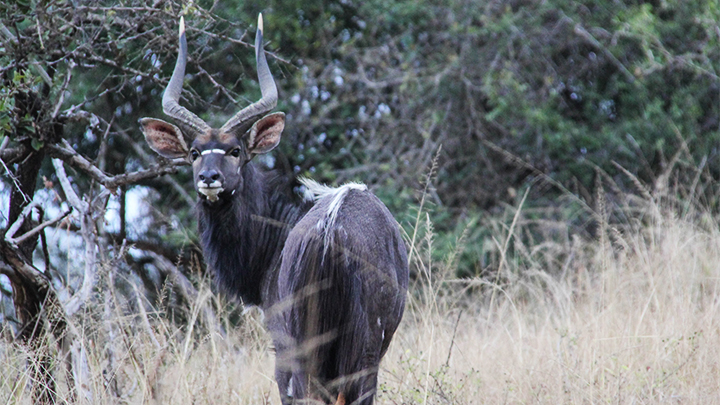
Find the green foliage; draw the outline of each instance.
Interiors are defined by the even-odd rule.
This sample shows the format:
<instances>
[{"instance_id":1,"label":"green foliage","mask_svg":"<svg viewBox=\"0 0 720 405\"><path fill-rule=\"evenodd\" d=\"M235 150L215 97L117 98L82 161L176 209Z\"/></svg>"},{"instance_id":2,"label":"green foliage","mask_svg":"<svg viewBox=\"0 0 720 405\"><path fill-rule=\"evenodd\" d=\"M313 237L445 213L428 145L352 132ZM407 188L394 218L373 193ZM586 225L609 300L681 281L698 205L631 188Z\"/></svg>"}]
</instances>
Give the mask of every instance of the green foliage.
<instances>
[{"instance_id":1,"label":"green foliage","mask_svg":"<svg viewBox=\"0 0 720 405\"><path fill-rule=\"evenodd\" d=\"M20 97L20 103L27 102L23 95L30 91L34 91L42 82L41 78L26 71L13 71L11 80L8 80L8 85L0 88L0 135L5 136L16 134L34 134L36 131L33 117L28 113L16 114L18 101L17 98ZM39 140L33 138L34 142L38 145Z\"/></svg>"},{"instance_id":2,"label":"green foliage","mask_svg":"<svg viewBox=\"0 0 720 405\"><path fill-rule=\"evenodd\" d=\"M497 207L513 200L513 191L543 175L543 187L533 187L532 203L549 204L572 188L591 206L595 206L592 191L599 170L612 178L625 192L631 183L618 166L651 185L666 171L672 155L685 148L681 166L692 170L705 160L707 174L716 179L720 174L717 145L720 140L720 88L716 1L650 2L552 1L548 2L396 1L375 0L356 4L343 2L343 7L355 7L352 23L343 30L336 25L348 8L308 5L318 17L303 24L305 12L290 16L287 2L273 2L272 11L292 19L275 34L281 50L299 57L295 81L283 83L288 96L299 94L298 103L285 105L291 111L290 145L300 144L319 153L301 153L302 159L295 159L297 150L283 149L294 168L333 183L351 178L375 184L378 192L400 218L412 218L406 190L417 188L418 173L426 171L433 153L441 143L443 151L437 179L436 226L453 241L466 220L477 217L476 210ZM688 181L695 174L679 171L678 181ZM335 87L333 72L341 72L343 85ZM485 246L479 236L468 241L468 246ZM326 90L334 104L316 96ZM302 115L302 103L309 107L310 115ZM355 131L361 136L360 141L347 135ZM463 266L470 273L479 264ZM329 50L316 46L335 43ZM322 17L330 23L317 25ZM314 138L321 134L323 145Z\"/></svg>"},{"instance_id":3,"label":"green foliage","mask_svg":"<svg viewBox=\"0 0 720 405\"><path fill-rule=\"evenodd\" d=\"M73 12L90 14L81 30L70 30L68 2L45 3L32 1L2 6L12 18L2 20L10 32L22 33L29 40L20 56L0 53L4 81L0 89L0 131L4 134L30 133L34 149L42 148L48 140L32 135L44 120L18 112L16 94L46 94L48 112L57 100L72 59L75 64L61 111L77 106L99 118L65 121L63 136L82 154L94 159L103 141L113 152L107 157L106 172L118 173L145 168L149 163L130 146L143 141L135 123L142 116L162 116L159 99L175 59L177 17L185 15L191 56L187 71L183 104L214 125L259 96L252 47L257 13L264 13L266 49L282 95L278 109L287 112L288 122L280 147L265 162L287 174L306 175L334 185L351 180L367 182L405 226L415 221L420 175L428 170L436 152L442 147L429 210L436 228L437 260L450 256L462 234L465 246L460 258L460 275L482 274L493 262L493 244L487 241L493 224L484 217L503 216L518 202L518 191L530 187L529 205L535 210L554 205L569 192L589 207L596 207L593 190L600 172L612 180L622 192L634 191L634 183L619 167L652 187L672 163L686 171L677 171L676 182L690 184L701 161L705 180L720 177L720 78L720 37L717 32L720 6L712 0L646 2L585 0L581 1L370 0L361 2L334 0L248 2L207 0L185 4L170 2L138 19L131 9L142 3L88 2L103 12L75 8ZM159 227L150 227L144 238L162 238L177 249L194 237L193 228L172 230L172 221L192 222L192 210L167 182L152 181L142 185L158 190L147 197L168 212L154 212ZM589 213L557 210L550 217L573 224L573 232L584 232ZM191 191L190 175L183 170L174 179ZM36 67L50 75L49 84Z\"/></svg>"}]
</instances>

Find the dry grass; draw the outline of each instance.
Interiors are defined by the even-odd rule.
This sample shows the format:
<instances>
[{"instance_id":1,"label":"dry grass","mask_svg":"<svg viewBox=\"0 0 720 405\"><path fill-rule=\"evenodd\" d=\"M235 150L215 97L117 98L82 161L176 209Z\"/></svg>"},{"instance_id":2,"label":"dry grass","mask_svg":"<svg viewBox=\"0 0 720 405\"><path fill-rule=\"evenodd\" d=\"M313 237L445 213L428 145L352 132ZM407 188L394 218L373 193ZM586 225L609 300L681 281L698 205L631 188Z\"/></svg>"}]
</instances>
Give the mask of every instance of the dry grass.
<instances>
[{"instance_id":1,"label":"dry grass","mask_svg":"<svg viewBox=\"0 0 720 405\"><path fill-rule=\"evenodd\" d=\"M623 236L627 250L603 249L598 245L579 246L567 277L558 280L532 268L514 269L523 285L515 285L502 292L495 308L487 308L470 297L457 306L434 311L412 308L384 364L382 403L489 403L619 403L720 403L720 353L716 342L720 341L720 289L720 234L715 224L709 232L687 222L667 218L663 224L646 228L640 234ZM459 328L453 327L462 307Z\"/></svg>"},{"instance_id":2,"label":"dry grass","mask_svg":"<svg viewBox=\"0 0 720 405\"><path fill-rule=\"evenodd\" d=\"M378 404L616 403L720 403L720 311L720 229L715 218L697 214L693 220L679 219L651 208L644 224L619 231L610 228L597 240L571 242L557 248L544 240L533 246L520 246L516 239L525 223L521 215L515 215L495 237L499 251L513 245L516 252L526 252L523 260L504 259L500 272L485 279L453 280L453 257L442 263L432 263L432 225L422 222L412 263L419 272L403 322L382 364ZM247 311L242 327L232 329L225 337L199 315L196 329L175 325L157 314L128 315L117 310L110 318L88 313L85 328L96 403L251 404L280 403L273 378L273 354L258 311ZM31 403L26 363L32 356L6 340L0 344L0 403ZM545 251L563 250L562 273L550 276L543 268ZM59 399L70 401L64 369L58 366ZM203 287L197 308L213 299ZM190 314L202 313L192 307Z\"/></svg>"}]
</instances>

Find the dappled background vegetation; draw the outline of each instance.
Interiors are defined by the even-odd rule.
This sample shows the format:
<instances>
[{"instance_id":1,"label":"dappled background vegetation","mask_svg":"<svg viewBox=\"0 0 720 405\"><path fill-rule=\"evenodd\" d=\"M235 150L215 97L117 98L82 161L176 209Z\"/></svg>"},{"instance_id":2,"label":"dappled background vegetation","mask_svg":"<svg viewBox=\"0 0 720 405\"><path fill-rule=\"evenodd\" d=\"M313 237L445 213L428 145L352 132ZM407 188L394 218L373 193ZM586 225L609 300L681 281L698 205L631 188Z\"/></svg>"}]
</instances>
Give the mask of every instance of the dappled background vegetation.
<instances>
[{"instance_id":1,"label":"dappled background vegetation","mask_svg":"<svg viewBox=\"0 0 720 405\"><path fill-rule=\"evenodd\" d=\"M191 174L181 163L162 160L146 147L136 121L145 116L163 118L159 100L175 61L177 20L183 14L188 25L190 57L182 102L208 122L217 124L259 96L252 45L257 14L263 11L270 65L280 88L280 109L289 115L283 141L262 163L288 176L308 176L329 184L363 181L390 207L414 247L422 242L427 256L410 268L416 281L432 260L447 263L445 276L484 281L473 284L474 300L488 303L496 299L488 285L510 285L519 279L500 270L509 262L528 266L556 279L567 276L580 242L609 238L615 248L623 249L622 236L659 218L648 214L647 205L710 226L718 209L720 122L720 7L715 0L599 1L384 0L234 1L53 1L23 0L0 5L0 202L0 228L20 227L0 241L0 318L9 336L32 342L42 328L28 327L39 319L64 319L49 326L59 341L67 332L64 325L91 309L102 312L108 290L116 291L123 311L157 310L164 319L185 323L195 315L188 308L206 274L197 244ZM512 232L518 243L497 239L519 220L511 207L522 206L522 232ZM65 309L60 316L43 310L49 293ZM223 304L206 302L203 319L213 318ZM65 178L79 198L76 202L60 184ZM30 231L41 222L62 218L39 232ZM42 375L48 366L40 357L34 368ZM241 323L242 316L231 311L227 322Z\"/></svg>"}]
</instances>

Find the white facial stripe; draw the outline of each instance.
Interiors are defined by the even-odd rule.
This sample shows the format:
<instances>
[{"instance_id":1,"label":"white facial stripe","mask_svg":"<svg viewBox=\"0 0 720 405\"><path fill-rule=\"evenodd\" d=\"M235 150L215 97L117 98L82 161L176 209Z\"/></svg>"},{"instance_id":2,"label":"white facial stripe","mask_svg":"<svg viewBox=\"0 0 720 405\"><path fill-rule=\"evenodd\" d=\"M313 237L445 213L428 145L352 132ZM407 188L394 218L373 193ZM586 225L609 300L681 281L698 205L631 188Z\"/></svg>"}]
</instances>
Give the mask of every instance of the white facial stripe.
<instances>
[{"instance_id":1,"label":"white facial stripe","mask_svg":"<svg viewBox=\"0 0 720 405\"><path fill-rule=\"evenodd\" d=\"M211 149L209 150L205 150L201 152L201 155L205 155L213 153L223 154L223 156L226 152L225 150L221 149Z\"/></svg>"}]
</instances>

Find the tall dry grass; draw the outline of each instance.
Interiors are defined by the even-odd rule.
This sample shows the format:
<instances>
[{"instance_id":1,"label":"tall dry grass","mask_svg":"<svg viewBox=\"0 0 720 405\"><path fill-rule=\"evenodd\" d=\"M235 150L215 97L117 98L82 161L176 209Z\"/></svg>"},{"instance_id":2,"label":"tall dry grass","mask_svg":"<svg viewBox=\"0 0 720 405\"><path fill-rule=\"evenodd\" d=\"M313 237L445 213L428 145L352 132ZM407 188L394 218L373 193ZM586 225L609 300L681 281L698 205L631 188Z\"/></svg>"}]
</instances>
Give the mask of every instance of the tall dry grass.
<instances>
[{"instance_id":1,"label":"tall dry grass","mask_svg":"<svg viewBox=\"0 0 720 405\"><path fill-rule=\"evenodd\" d=\"M433 261L433 228L427 215L418 215L413 234L412 263L415 277L403 322L381 366L378 404L616 403L662 403L703 404L720 403L720 289L720 230L717 217L697 212L681 217L647 200L635 207L628 223L612 226L600 217L597 237L538 240L524 237L528 228L538 226L520 203L507 218L497 220L493 242L499 258L499 269L480 279L454 279L455 262L465 242L459 240L456 254L440 262ZM230 327L222 310L214 320L202 317L207 303L226 308L203 282L196 302L188 310L190 325L176 325L161 311L148 313L140 303L120 302L111 294L104 295L105 307L85 315L84 334L92 376L93 403L253 404L280 403L273 377L273 353L259 311L247 310L240 327ZM31 404L28 366L34 355L5 338L0 345L0 403ZM73 401L60 353L55 353L58 397L62 403ZM546 223L543 227L563 229L563 223ZM548 271L548 262L554 260L555 271Z\"/></svg>"},{"instance_id":2,"label":"tall dry grass","mask_svg":"<svg viewBox=\"0 0 720 405\"><path fill-rule=\"evenodd\" d=\"M679 219L670 214L660 214L653 208L651 224L637 228L635 233L621 233L608 228L609 237L588 241L573 241L559 277L549 275L532 259L549 246L525 246L529 254L520 267L510 263L506 271L512 274L505 285L498 285L489 280L427 280L419 289L436 293L449 285L454 293L433 297L431 303L412 301L406 318L384 363L380 403L478 404L519 403L612 403L623 404L688 403L705 404L720 403L720 312L720 234L715 217L700 216L691 221ZM456 286L481 285L496 292L494 303L488 307L487 291L484 300ZM514 226L523 227L521 219Z\"/></svg>"}]
</instances>

